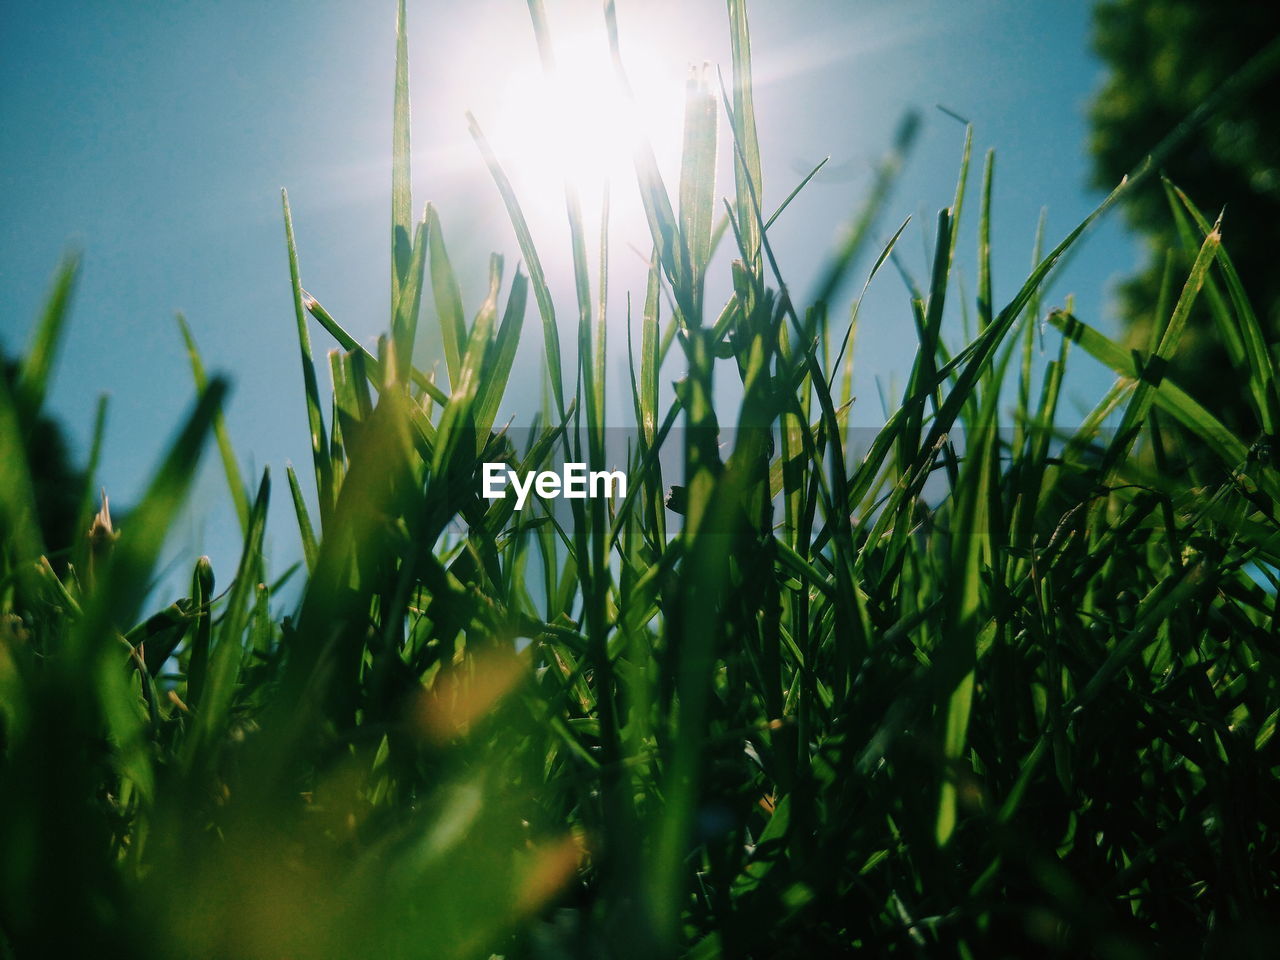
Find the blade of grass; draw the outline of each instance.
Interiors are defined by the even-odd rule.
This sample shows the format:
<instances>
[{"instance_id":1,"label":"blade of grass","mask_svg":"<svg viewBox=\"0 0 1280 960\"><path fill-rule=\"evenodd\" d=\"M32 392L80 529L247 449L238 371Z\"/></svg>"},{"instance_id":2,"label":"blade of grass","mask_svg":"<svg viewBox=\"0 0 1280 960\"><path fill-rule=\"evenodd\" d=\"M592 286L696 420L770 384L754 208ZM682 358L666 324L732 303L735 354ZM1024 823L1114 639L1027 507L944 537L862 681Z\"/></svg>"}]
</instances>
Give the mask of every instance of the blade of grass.
<instances>
[{"instance_id":1,"label":"blade of grass","mask_svg":"<svg viewBox=\"0 0 1280 960\"><path fill-rule=\"evenodd\" d=\"M225 418L220 411L214 420L214 432L232 501L241 526L242 535L247 533L249 517L249 503L243 479L226 426ZM185 317L179 312L176 317L188 354L193 378L197 391L202 392L206 389L208 380L199 350Z\"/></svg>"},{"instance_id":2,"label":"blade of grass","mask_svg":"<svg viewBox=\"0 0 1280 960\"><path fill-rule=\"evenodd\" d=\"M397 8L394 100L393 105L391 246L392 266L391 289L392 321L395 321L396 306L407 284L413 255L411 179L410 159L411 145L411 121L409 87L406 14L406 0L399 0Z\"/></svg>"},{"instance_id":3,"label":"blade of grass","mask_svg":"<svg viewBox=\"0 0 1280 960\"><path fill-rule=\"evenodd\" d=\"M296 515L301 540L308 572L314 570L317 553L317 543L309 513L296 474L292 465L286 465L286 471Z\"/></svg>"},{"instance_id":4,"label":"blade of grass","mask_svg":"<svg viewBox=\"0 0 1280 960\"><path fill-rule=\"evenodd\" d=\"M52 289L45 301L45 305L19 369L14 395L21 422L30 430L37 420L43 405L56 355L62 341L69 309L80 267L81 257L73 251L65 256L55 275Z\"/></svg>"},{"instance_id":5,"label":"blade of grass","mask_svg":"<svg viewBox=\"0 0 1280 960\"><path fill-rule=\"evenodd\" d=\"M434 206L429 204L427 208L427 225L429 236L430 266L433 296L440 321L447 370L452 391L457 385L460 377L461 355L467 340L466 325L459 283L449 259L438 214Z\"/></svg>"},{"instance_id":6,"label":"blade of grass","mask_svg":"<svg viewBox=\"0 0 1280 960\"><path fill-rule=\"evenodd\" d=\"M304 305L304 296L300 280L297 251L287 191L281 190L290 275L292 286L307 413L316 483L320 507L321 525L325 525L332 509L334 497L332 473L325 427L320 406L319 393Z\"/></svg>"},{"instance_id":7,"label":"blade of grass","mask_svg":"<svg viewBox=\"0 0 1280 960\"><path fill-rule=\"evenodd\" d=\"M362 354L368 381L376 387L380 388L385 378L378 359L350 335L311 294L304 290L302 294L303 303L309 313L316 319L344 350ZM448 395L443 391L429 378L411 365L409 372L412 382L421 389L436 402L444 405L448 400Z\"/></svg>"},{"instance_id":8,"label":"blade of grass","mask_svg":"<svg viewBox=\"0 0 1280 960\"><path fill-rule=\"evenodd\" d=\"M510 376L522 331L527 302L528 280L518 269L512 283L502 321L494 343L494 354L485 376L476 410L476 427L481 438L486 437L492 428Z\"/></svg>"},{"instance_id":9,"label":"blade of grass","mask_svg":"<svg viewBox=\"0 0 1280 960\"><path fill-rule=\"evenodd\" d=\"M467 116L470 132L477 145L501 195L516 234L543 324L545 362L557 413L562 421L566 412L559 333L552 296L525 217L509 181L474 116L468 112Z\"/></svg>"}]
</instances>

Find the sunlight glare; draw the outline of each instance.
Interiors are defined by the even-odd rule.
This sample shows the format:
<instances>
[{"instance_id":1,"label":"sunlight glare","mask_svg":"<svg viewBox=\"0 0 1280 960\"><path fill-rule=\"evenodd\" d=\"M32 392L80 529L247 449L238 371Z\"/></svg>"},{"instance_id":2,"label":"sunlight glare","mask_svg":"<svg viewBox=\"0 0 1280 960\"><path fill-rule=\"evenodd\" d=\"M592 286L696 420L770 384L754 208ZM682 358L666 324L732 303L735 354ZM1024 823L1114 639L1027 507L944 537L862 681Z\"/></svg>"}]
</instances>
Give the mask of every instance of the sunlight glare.
<instances>
[{"instance_id":1,"label":"sunlight glare","mask_svg":"<svg viewBox=\"0 0 1280 960\"><path fill-rule=\"evenodd\" d=\"M553 31L554 72L549 75L537 60L529 67L517 66L507 75L493 132L494 147L512 179L523 184L522 202L530 190L537 195L528 197L536 207L544 206L544 200L563 214L563 183L574 185L585 205L595 206L607 182L610 186L612 201L636 195L633 150L641 137L649 139L664 175L673 174L678 165L684 94L681 74L660 51L623 42L624 62L633 95L629 96L615 70L603 24L593 29L581 25L569 30Z\"/></svg>"}]
</instances>

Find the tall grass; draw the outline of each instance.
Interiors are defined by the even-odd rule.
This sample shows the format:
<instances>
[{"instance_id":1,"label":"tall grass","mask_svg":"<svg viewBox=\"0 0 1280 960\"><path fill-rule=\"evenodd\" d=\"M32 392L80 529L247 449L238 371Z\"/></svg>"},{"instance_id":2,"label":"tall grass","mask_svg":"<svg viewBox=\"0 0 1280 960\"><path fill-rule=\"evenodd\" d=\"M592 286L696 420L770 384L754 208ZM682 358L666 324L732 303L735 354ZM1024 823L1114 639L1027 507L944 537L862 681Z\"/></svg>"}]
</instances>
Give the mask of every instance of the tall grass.
<instances>
[{"instance_id":1,"label":"tall grass","mask_svg":"<svg viewBox=\"0 0 1280 960\"><path fill-rule=\"evenodd\" d=\"M26 451L71 300L76 263L63 266L16 382L0 385L1 531L0 955L172 957L800 957L846 955L1177 957L1261 955L1276 933L1278 848L1276 578L1280 563L1272 437L1280 407L1272 356L1215 224L1169 185L1195 266L1168 289L1149 349L1128 353L1066 308L1046 309L1040 292L1090 220L1041 257L1007 304L992 302L990 154L973 211L968 140L953 204L938 215L930 276L897 317L919 340L909 380L882 429L859 435L848 420L857 318L833 298L861 254L874 275L893 255L870 239L909 126L811 304L794 301L771 250L759 150L746 7L728 0L733 72L726 90L690 85L680 183L664 184L651 154L636 159L654 253L627 375L635 415L625 500L568 501L568 514L480 498L480 463L502 460L526 471L569 459L610 467L606 419L607 252L593 278L577 196L567 187L576 297L576 364L565 365L558 311L517 197L476 120L471 129L516 231L523 267L493 256L484 302L465 307L445 242L448 209L415 211L410 190L408 57L401 0L396 45L389 333L367 352L308 290L286 196L283 213L313 462L309 474L286 473L306 567L302 598L284 614L261 550L271 478L244 478L221 420L224 380L209 377L184 323L198 397L122 531L85 491L79 538L56 573L36 520ZM235 572L195 561L189 594L151 615L144 610L159 550L211 438L216 440L245 541ZM1194 302L1207 302L1267 436L1237 437L1163 374ZM503 430L497 420L531 297L540 320L549 404L527 431ZM942 335L960 222L976 215L979 239L975 337L956 349ZM1059 390L1072 343L1115 371L1117 382L1078 427L1061 429ZM444 360L438 379L413 363L423 304L441 326ZM732 296L708 303L705 279L719 243L732 247ZM309 335L314 320L332 339L325 392ZM1042 370L1034 344L1046 320L1063 335ZM733 184L715 184L717 142L732 146ZM740 376L731 402L716 392L721 367ZM531 0L536 39L547 46L541 3ZM673 399L658 384L678 367Z\"/></svg>"}]
</instances>

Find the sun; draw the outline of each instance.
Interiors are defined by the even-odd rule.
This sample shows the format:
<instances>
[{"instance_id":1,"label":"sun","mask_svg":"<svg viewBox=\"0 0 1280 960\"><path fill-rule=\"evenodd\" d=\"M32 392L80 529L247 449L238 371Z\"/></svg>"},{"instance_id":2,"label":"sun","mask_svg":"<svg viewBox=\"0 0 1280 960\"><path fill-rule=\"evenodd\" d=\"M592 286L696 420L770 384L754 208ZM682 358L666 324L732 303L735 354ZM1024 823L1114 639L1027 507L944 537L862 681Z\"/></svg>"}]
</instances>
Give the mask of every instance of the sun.
<instances>
[{"instance_id":1,"label":"sun","mask_svg":"<svg viewBox=\"0 0 1280 960\"><path fill-rule=\"evenodd\" d=\"M590 205L608 186L613 198L634 195L634 151L639 143L648 140L663 170L673 170L678 162L684 97L683 72L656 50L624 46L624 63L629 91L614 66L604 26L579 25L552 35L554 66L548 68L537 63L512 67L503 83L492 131L493 145L512 179L538 194L533 204L540 207L545 197L563 210L563 186L568 183ZM614 214L623 213L610 199Z\"/></svg>"}]
</instances>

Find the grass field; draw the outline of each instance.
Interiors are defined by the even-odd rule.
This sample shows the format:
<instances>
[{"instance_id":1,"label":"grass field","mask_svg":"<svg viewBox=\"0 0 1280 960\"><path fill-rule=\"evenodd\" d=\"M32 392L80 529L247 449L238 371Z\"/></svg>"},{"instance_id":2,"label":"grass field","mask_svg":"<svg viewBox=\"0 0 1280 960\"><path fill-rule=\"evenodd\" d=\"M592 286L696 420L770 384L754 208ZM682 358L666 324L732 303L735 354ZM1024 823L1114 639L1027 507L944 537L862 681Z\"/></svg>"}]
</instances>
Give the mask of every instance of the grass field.
<instances>
[{"instance_id":1,"label":"grass field","mask_svg":"<svg viewBox=\"0 0 1280 960\"><path fill-rule=\"evenodd\" d=\"M64 264L16 376L0 383L0 957L429 958L926 956L1163 958L1269 956L1280 916L1280 665L1275 616L1280 553L1274 437L1280 404L1273 358L1213 217L1167 184L1194 267L1167 281L1150 344L1130 351L1040 292L1091 221L1042 250L1008 302L993 302L989 235L993 162L964 154L953 204L933 224L932 266L895 319L919 341L913 368L883 427L869 434L848 424L859 312L834 306L845 279L860 287L894 259L872 228L911 132L906 127L812 303L794 302L771 252L760 165L746 8L731 0L732 78L690 86L679 183L664 183L650 154L635 167L654 245L647 291L635 298L627 384L633 404L625 499L564 501L555 511L480 498L482 463L503 461L524 472L570 461L614 468L605 413L607 274L587 270L589 237L567 187L577 315L558 313L518 199L477 123L472 130L518 236L520 267L495 255L485 302L463 306L439 213L410 199L409 98L403 4L395 73L391 318L376 350L367 352L306 289L286 197L284 217L313 460L299 475L244 477L221 417L225 380L208 374L186 326L197 398L144 496L116 531L88 470L70 549L43 542L28 454L75 287L76 263ZM157 560L206 450L222 462L245 542L235 571L192 559L190 589L172 604L149 593ZM1195 304L1210 311L1265 435L1237 437L1163 374ZM539 417L508 432L497 419L521 334L543 339L545 401ZM294 571L267 571L262 544L272 481L294 503L304 562ZM1067 361L1109 366L1116 383L1079 424L1064 429L1058 398ZM977 281L962 345L942 336L946 301L964 297L953 269L959 223L978 223ZM732 250L732 296L721 304L704 296L715 249ZM419 320L441 324L438 373L414 366ZM715 183L717 142L733 149L733 183ZM726 398L717 371L734 371L741 385Z\"/></svg>"}]
</instances>

